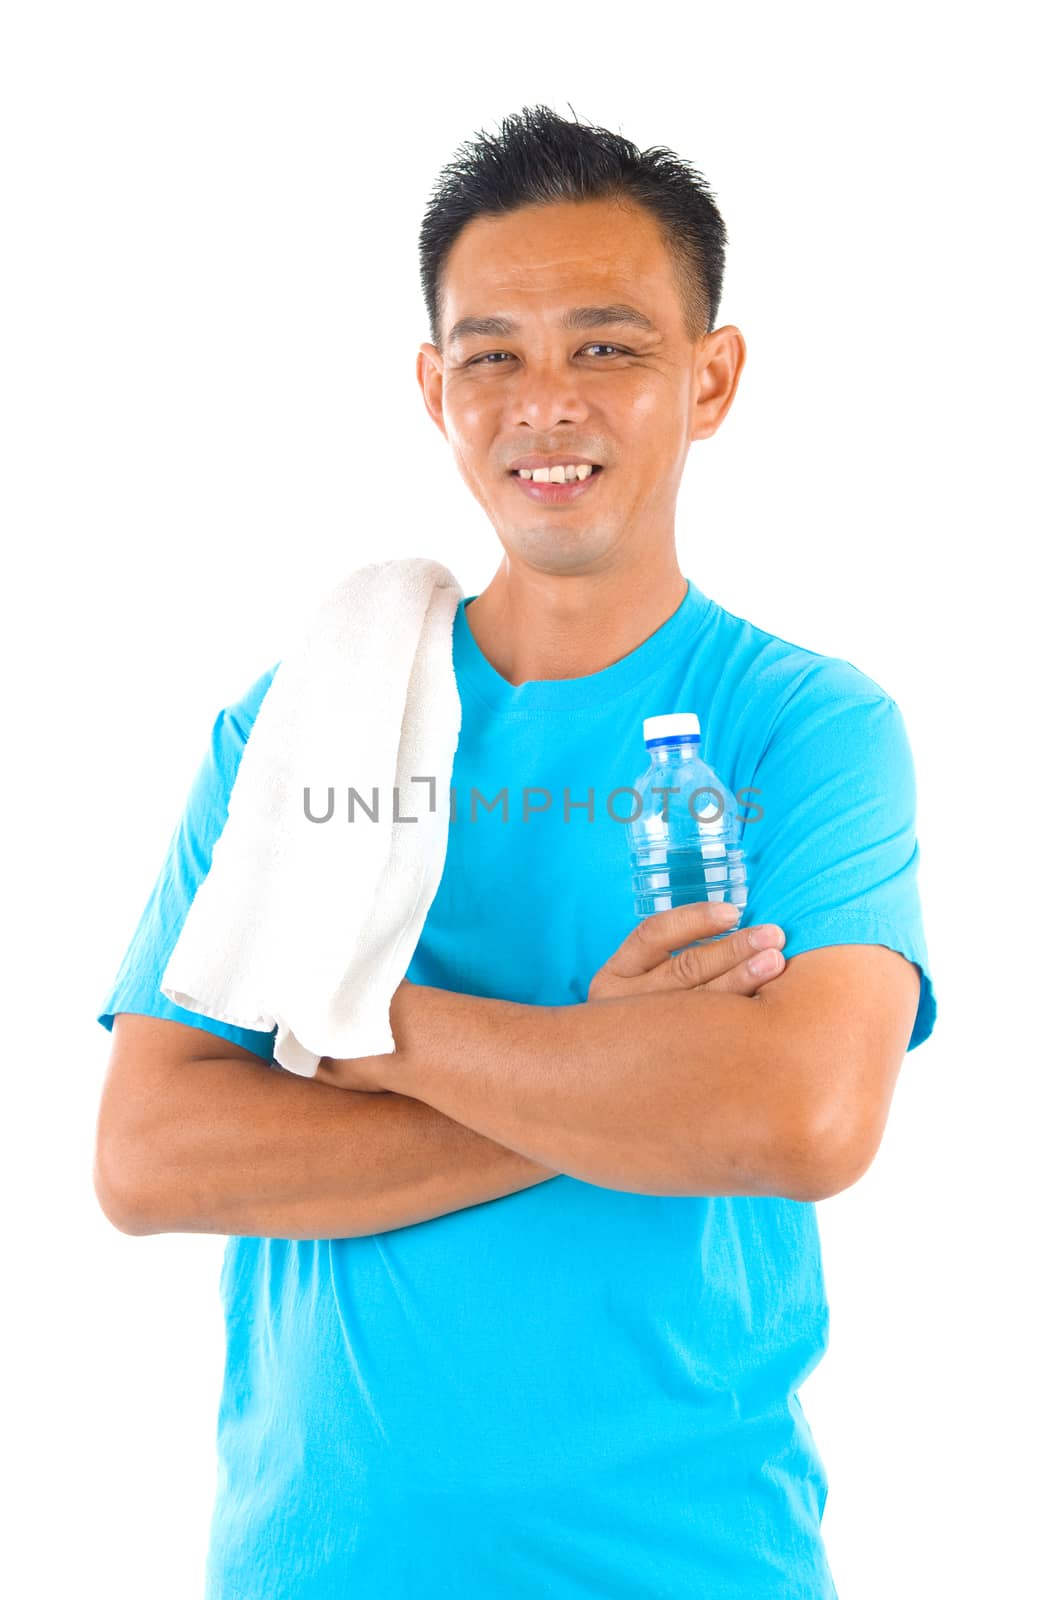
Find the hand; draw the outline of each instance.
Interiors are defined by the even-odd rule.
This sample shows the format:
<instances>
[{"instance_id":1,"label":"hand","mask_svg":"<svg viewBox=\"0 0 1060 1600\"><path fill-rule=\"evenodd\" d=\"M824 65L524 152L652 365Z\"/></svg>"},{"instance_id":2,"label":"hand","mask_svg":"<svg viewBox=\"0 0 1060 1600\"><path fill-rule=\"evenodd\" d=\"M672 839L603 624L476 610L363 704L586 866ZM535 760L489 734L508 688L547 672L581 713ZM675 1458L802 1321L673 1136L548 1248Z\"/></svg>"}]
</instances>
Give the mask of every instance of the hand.
<instances>
[{"instance_id":1,"label":"hand","mask_svg":"<svg viewBox=\"0 0 1060 1600\"><path fill-rule=\"evenodd\" d=\"M695 945L688 942L726 932L723 914L726 902L704 902L657 912L640 921L591 980L587 1000L591 1002L646 992L702 988L751 996L785 969L781 948L786 936L777 925L767 924L741 929L707 944ZM768 965L764 972L750 972L750 962L762 955Z\"/></svg>"}]
</instances>

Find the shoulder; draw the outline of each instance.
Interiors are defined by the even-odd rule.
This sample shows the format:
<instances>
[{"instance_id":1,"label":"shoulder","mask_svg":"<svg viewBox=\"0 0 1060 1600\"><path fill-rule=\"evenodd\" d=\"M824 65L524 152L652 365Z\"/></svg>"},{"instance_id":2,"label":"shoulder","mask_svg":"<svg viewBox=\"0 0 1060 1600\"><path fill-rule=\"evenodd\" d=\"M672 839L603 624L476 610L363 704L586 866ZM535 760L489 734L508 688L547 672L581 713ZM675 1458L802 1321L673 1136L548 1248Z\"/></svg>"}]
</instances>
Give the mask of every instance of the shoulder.
<instances>
[{"instance_id":1,"label":"shoulder","mask_svg":"<svg viewBox=\"0 0 1060 1600\"><path fill-rule=\"evenodd\" d=\"M898 709L887 690L858 665L841 657L825 654L772 632L716 604L716 643L729 671L741 681L742 691L754 702L760 715L772 722L857 704Z\"/></svg>"},{"instance_id":2,"label":"shoulder","mask_svg":"<svg viewBox=\"0 0 1060 1600\"><path fill-rule=\"evenodd\" d=\"M260 674L243 693L217 713L214 723L211 745L211 753L214 765L232 779L260 710L264 698L280 663L276 663Z\"/></svg>"},{"instance_id":3,"label":"shoulder","mask_svg":"<svg viewBox=\"0 0 1060 1600\"><path fill-rule=\"evenodd\" d=\"M265 695L273 680L279 664L275 663L264 671L239 697L219 713L219 720L223 721L236 739L245 744L256 719Z\"/></svg>"},{"instance_id":4,"label":"shoulder","mask_svg":"<svg viewBox=\"0 0 1060 1600\"><path fill-rule=\"evenodd\" d=\"M216 713L209 741L190 793L186 821L204 827L208 825L217 831L225 810L250 734L279 662L262 673L236 698Z\"/></svg>"}]
</instances>

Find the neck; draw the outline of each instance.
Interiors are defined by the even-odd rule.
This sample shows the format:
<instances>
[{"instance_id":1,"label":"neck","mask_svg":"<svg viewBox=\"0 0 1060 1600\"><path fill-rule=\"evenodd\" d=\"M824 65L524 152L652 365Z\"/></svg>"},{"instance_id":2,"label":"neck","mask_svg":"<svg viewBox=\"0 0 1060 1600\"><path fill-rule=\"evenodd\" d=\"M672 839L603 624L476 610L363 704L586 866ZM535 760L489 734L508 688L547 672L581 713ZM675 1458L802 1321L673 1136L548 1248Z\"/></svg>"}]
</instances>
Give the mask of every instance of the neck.
<instances>
[{"instance_id":1,"label":"neck","mask_svg":"<svg viewBox=\"0 0 1060 1600\"><path fill-rule=\"evenodd\" d=\"M556 575L514 565L507 555L487 587L464 608L468 627L487 661L513 686L529 681L583 677L599 672L633 651L672 616L684 599L688 588L672 550L665 556L654 555L637 566L587 574Z\"/></svg>"}]
</instances>

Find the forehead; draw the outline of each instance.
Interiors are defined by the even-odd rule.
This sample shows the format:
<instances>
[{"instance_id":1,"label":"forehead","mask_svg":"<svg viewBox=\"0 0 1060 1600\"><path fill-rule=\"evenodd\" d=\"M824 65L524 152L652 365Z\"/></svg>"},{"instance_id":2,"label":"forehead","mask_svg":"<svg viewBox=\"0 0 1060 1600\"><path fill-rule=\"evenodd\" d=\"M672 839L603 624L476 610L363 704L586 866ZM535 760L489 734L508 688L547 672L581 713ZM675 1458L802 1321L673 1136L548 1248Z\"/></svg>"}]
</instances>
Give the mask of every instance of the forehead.
<instances>
[{"instance_id":1,"label":"forehead","mask_svg":"<svg viewBox=\"0 0 1060 1600\"><path fill-rule=\"evenodd\" d=\"M458 236L448 258L440 287L442 333L460 317L519 309L542 313L591 298L600 303L626 301L644 310L658 325L681 314L671 255L655 218L638 204L595 200L527 206L503 215L476 217Z\"/></svg>"}]
</instances>

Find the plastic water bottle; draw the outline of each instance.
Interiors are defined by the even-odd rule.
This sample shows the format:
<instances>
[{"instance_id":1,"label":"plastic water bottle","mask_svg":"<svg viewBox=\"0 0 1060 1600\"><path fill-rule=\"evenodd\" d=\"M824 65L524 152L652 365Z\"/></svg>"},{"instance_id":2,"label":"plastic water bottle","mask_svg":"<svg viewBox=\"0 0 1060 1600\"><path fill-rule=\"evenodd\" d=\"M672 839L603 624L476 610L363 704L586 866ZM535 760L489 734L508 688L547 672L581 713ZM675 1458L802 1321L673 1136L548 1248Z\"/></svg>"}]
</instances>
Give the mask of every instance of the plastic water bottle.
<instances>
[{"instance_id":1,"label":"plastic water bottle","mask_svg":"<svg viewBox=\"0 0 1060 1600\"><path fill-rule=\"evenodd\" d=\"M652 762L634 786L642 806L630 823L630 858L636 917L641 918L666 909L706 901L725 901L740 907L740 927L747 898L746 871L736 799L700 755L701 731L696 713L673 713L645 718L643 725L644 740ZM703 938L692 943L712 942Z\"/></svg>"}]
</instances>

